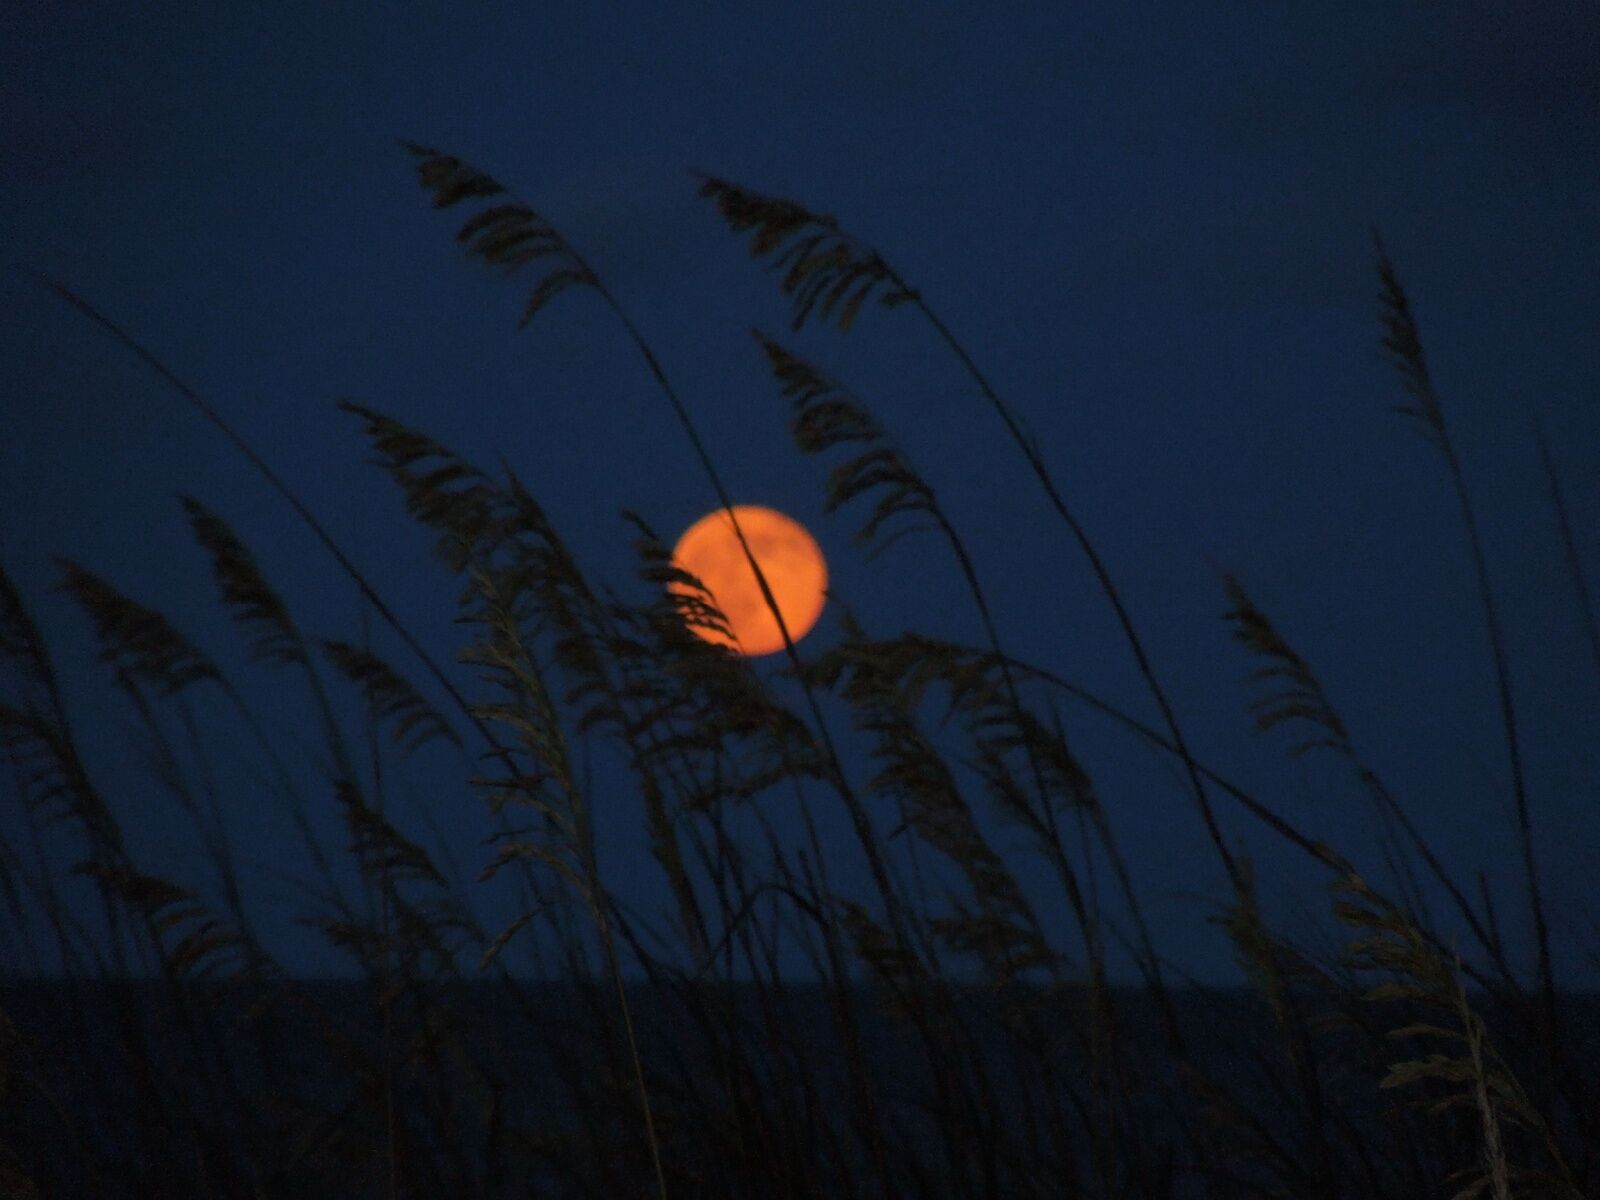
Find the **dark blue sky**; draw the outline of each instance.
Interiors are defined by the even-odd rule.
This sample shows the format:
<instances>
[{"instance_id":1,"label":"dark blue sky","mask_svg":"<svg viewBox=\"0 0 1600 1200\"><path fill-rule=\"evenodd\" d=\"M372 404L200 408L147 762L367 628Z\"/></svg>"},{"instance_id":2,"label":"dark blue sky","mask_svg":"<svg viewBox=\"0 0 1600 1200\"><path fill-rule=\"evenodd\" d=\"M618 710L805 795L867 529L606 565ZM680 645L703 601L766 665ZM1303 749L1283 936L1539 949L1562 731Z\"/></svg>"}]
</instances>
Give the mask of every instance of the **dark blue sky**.
<instances>
[{"instance_id":1,"label":"dark blue sky","mask_svg":"<svg viewBox=\"0 0 1600 1200\"><path fill-rule=\"evenodd\" d=\"M1250 734L1245 657L1229 640L1214 563L1236 573L1320 674L1362 749L1464 879L1480 867L1506 898L1508 931L1527 960L1493 676L1458 514L1439 458L1392 408L1404 398L1381 354L1370 223L1380 226L1411 295L1481 520L1510 644L1538 838L1567 981L1578 977L1571 938L1596 911L1600 694L1529 431L1533 412L1547 429L1585 563L1600 571L1600 11L1588 3L868 5L266 5L11 3L0 17L0 244L5 258L60 278L124 324L209 397L308 501L410 623L448 657L455 582L434 565L338 397L388 411L488 466L504 452L596 575L636 596L624 506L673 536L715 502L677 425L621 331L591 295L566 294L518 334L521 291L466 260L451 238L459 219L431 212L397 138L432 144L476 163L522 194L580 248L640 326L699 423L736 500L773 505L808 523L829 554L835 587L878 633L913 626L975 643L982 633L939 544L910 538L869 563L848 544L857 516L821 513L826 465L792 449L784 404L747 329L760 324L836 375L872 405L932 481L970 542L1011 648L1153 719L1153 708L1093 579L959 365L909 309L867 311L851 333L786 334L784 298L692 186L701 170L835 214L918 287L1025 420L1120 584L1199 755L1380 875L1366 805L1334 762L1285 763L1285 740ZM62 554L157 606L245 680L269 721L311 739L298 680L245 664L174 495L190 491L235 525L311 632L354 637L356 597L304 527L218 434L122 349L15 271L0 276L4 435L0 442L0 553L53 640L78 721L143 864L208 884L186 817L138 776L126 712L93 657L86 621L49 591ZM1161 947L1204 979L1232 979L1229 947L1203 920L1225 881L1172 767L1090 713L1066 710L1073 734L1127 848ZM437 824L470 877L485 858L482 815L451 752L431 748L411 760L400 811ZM258 902L279 912L295 896L280 873L307 874L282 819L234 782L227 808ZM602 864L630 905L660 901L634 801L597 757ZM1227 832L1257 858L1270 916L1293 928L1326 905L1320 881L1223 801ZM268 937L293 967L337 969L312 935L278 919ZM864 880L840 823L838 881ZM402 647L380 633L376 648L416 675Z\"/></svg>"}]
</instances>

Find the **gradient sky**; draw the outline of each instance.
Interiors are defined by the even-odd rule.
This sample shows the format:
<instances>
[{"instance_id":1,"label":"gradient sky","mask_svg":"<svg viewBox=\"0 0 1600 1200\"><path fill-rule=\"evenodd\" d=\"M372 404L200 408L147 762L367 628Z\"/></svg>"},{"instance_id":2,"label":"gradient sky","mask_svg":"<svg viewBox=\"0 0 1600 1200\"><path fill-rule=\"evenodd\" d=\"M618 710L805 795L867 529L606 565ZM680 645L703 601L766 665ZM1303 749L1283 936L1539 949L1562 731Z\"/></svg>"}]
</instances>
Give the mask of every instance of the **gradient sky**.
<instances>
[{"instance_id":1,"label":"gradient sky","mask_svg":"<svg viewBox=\"0 0 1600 1200\"><path fill-rule=\"evenodd\" d=\"M488 466L504 452L596 576L637 597L625 507L672 537L715 502L671 414L621 331L592 296L570 292L517 332L524 289L468 262L451 238L460 217L432 213L397 138L462 155L523 194L592 261L656 350L739 501L776 506L808 524L828 552L834 587L877 633L913 626L975 643L982 633L938 543L908 538L869 562L848 541L859 515L821 512L826 463L792 449L785 406L747 330L767 328L868 400L934 484L972 546L1010 647L1153 720L1155 711L1087 568L958 364L910 310L868 310L850 333L787 334L785 299L692 186L698 170L825 210L880 249L952 328L1024 419L1120 584L1199 755L1383 878L1363 800L1333 761L1286 762L1287 739L1250 733L1246 657L1229 640L1217 567L1235 572L1320 675L1362 749L1462 878L1485 871L1520 962L1531 958L1511 840L1510 785L1485 634L1457 509L1438 456L1393 408L1404 396L1381 354L1370 224L1379 225L1408 288L1481 520L1510 646L1540 853L1566 982L1580 980L1575 941L1598 911L1600 691L1529 429L1545 427L1591 579L1600 561L1600 9L1589 3L853 5L66 4L27 1L0 11L0 250L5 260L60 278L127 327L212 400L303 496L441 658L452 654L455 582L433 563L338 397L385 410ZM192 492L235 526L310 632L355 639L357 599L306 529L224 440L129 354L14 269L0 275L0 556L49 634L89 756L144 867L210 886L186 817L140 774L130 715L97 665L86 620L51 591L60 554L159 608L247 683L269 724L312 737L297 679L245 662L174 496ZM1069 729L1127 849L1161 948L1204 980L1236 979L1227 942L1208 922L1226 882L1173 768L1091 713L1066 708ZM410 760L399 812L421 838L436 827L469 878L489 854L458 756L434 747ZM253 902L283 915L305 870L286 825L240 782L218 722L218 760ZM602 866L628 905L662 902L634 800L597 748ZM1327 904L1321 883L1237 809L1218 801L1228 833L1256 860L1270 918L1293 931ZM280 914L265 922L269 943L297 970L343 969L313 935ZM840 821L836 881L864 893L865 875ZM375 648L417 678L416 666L383 630ZM828 612L807 649L837 632Z\"/></svg>"}]
</instances>

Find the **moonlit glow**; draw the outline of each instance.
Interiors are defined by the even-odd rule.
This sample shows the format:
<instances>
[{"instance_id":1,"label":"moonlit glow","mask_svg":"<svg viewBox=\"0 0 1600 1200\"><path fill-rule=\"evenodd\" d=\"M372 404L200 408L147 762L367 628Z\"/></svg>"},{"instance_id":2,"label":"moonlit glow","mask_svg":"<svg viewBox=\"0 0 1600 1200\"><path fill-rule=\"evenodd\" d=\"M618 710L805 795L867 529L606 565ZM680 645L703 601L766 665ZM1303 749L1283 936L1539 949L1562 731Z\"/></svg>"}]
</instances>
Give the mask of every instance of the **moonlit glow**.
<instances>
[{"instance_id":1,"label":"moonlit glow","mask_svg":"<svg viewBox=\"0 0 1600 1200\"><path fill-rule=\"evenodd\" d=\"M698 578L708 589L735 636L734 642L713 630L690 626L699 637L749 656L767 655L784 649L783 636L765 600L726 511L719 509L699 519L682 535L673 551L673 564ZM738 524L772 592L791 638L797 642L814 626L824 606L827 583L826 563L817 543L802 525L772 508L750 505L735 505ZM675 592L687 590L669 584Z\"/></svg>"}]
</instances>

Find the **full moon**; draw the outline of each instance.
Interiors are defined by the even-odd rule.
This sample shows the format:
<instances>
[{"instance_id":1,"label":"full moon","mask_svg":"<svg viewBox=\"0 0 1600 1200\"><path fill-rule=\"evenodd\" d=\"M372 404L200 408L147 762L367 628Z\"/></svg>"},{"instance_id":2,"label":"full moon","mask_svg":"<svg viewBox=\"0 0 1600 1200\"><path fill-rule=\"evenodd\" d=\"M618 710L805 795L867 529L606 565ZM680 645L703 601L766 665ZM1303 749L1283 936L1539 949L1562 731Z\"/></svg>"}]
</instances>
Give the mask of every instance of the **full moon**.
<instances>
[{"instance_id":1,"label":"full moon","mask_svg":"<svg viewBox=\"0 0 1600 1200\"><path fill-rule=\"evenodd\" d=\"M689 626L702 639L753 657L783 650L784 640L726 511L719 508L696 521L679 539L673 551L673 565L697 577L708 590L734 635L734 641L711 629ZM824 606L827 571L821 548L802 525L775 509L751 505L732 506L743 535L771 590L791 639L797 642L814 626ZM681 586L669 585L670 591L686 592Z\"/></svg>"}]
</instances>

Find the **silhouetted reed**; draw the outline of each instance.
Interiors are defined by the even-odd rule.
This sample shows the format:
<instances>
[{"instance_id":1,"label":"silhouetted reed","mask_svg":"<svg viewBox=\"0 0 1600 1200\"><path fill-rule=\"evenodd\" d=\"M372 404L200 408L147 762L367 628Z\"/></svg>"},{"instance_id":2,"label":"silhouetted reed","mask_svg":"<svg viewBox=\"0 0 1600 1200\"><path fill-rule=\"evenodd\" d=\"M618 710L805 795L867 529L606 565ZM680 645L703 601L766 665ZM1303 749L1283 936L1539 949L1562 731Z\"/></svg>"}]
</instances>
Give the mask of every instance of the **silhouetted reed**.
<instances>
[{"instance_id":1,"label":"silhouetted reed","mask_svg":"<svg viewBox=\"0 0 1600 1200\"><path fill-rule=\"evenodd\" d=\"M628 512L646 599L629 601L588 574L531 492L504 461L491 473L376 407L341 401L460 589L456 615L476 687L437 664L315 516L206 399L71 288L45 281L213 421L311 528L364 605L357 637L311 635L221 514L192 496L181 503L228 612L259 664L291 672L309 701L318 791L301 788L229 673L160 611L83 566L62 560L60 589L87 617L112 680L133 708L157 780L195 824L212 880L178 882L141 870L121 837L117 801L93 777L29 603L0 571L0 738L21 805L20 838L0 840L0 894L17 930L0 1029L0 1194L22 1196L451 1196L1296 1198L1579 1197L1600 1194L1600 1100L1557 990L1505 646L1470 497L1396 269L1379 245L1380 319L1413 415L1442 452L1466 527L1496 671L1537 960L1531 984L1514 970L1488 886L1459 880L1361 753L1318 677L1232 575L1222 576L1227 622L1252 661L1254 727L1339 764L1380 827L1392 898L1347 858L1205 763L1188 741L1115 581L1013 408L915 288L829 216L707 176L700 190L778 271L796 330L813 318L847 332L871 300L928 320L1002 423L1096 577L1162 717L1159 728L1004 647L990 599L955 520L876 411L822 368L755 330L802 454L835 455L824 503L864 513L857 541L871 551L925 528L943 539L983 634L979 645L877 631L846 610L835 642L803 655L785 627L783 664L771 675L694 633L725 619L644 518ZM1182 977L1153 940L1122 844L1060 716L1062 703L1096 714L1178 765L1228 880L1215 916L1249 990L1211 996ZM532 277L521 324L572 288L594 291L643 359L722 508L733 504L684 398L598 270L530 206L458 158L407 143L433 207L469 209L455 236L474 259ZM360 987L293 978L248 907L198 711L239 720L268 765L260 798L283 807L317 875L297 916L349 961ZM1227 842L1223 813L1243 813L1323 876L1348 947L1319 955L1271 927L1249 859ZM454 753L493 830L473 885L447 866L438 840L405 829L390 801L409 755ZM596 844L597 809L619 801L587 787L579 758L593 749L627 768L665 901L648 915L618 903ZM825 804L845 812L872 890L851 896L834 884L815 814ZM992 834L996 822L1020 830L1048 867L1048 885L1025 888ZM428 678L416 679L372 650L368 608L397 634ZM1426 890L1441 891L1474 940L1461 955L1428 913ZM517 889L510 920L486 928L478 899L500 878ZM1591 614L1558 481L1544 458L1577 596ZM1111 986L1110 945L1127 950L1144 988ZM846 760L829 725L845 719L862 738L863 760ZM782 840L769 811L779 802L798 815L799 839ZM337 812L346 843L327 846L311 814ZM1102 886L1113 886L1133 933L1107 918ZM509 968L513 945L542 966L540 981ZM803 983L779 966L796 951L810 967ZM365 716L356 732L339 708L353 697ZM783 619L740 531L767 604ZM95 918L70 890L89 886Z\"/></svg>"}]
</instances>

